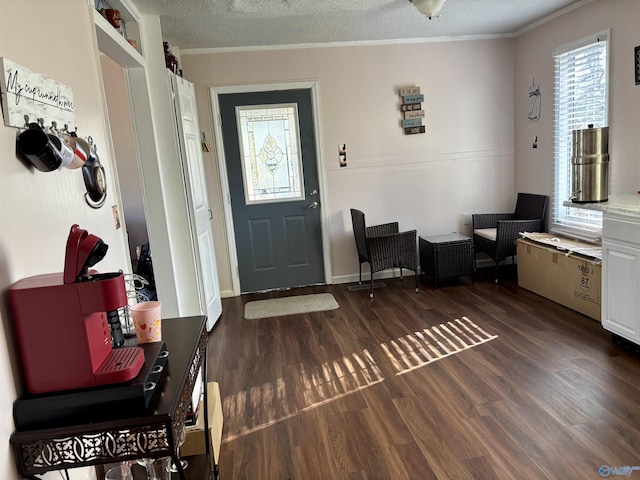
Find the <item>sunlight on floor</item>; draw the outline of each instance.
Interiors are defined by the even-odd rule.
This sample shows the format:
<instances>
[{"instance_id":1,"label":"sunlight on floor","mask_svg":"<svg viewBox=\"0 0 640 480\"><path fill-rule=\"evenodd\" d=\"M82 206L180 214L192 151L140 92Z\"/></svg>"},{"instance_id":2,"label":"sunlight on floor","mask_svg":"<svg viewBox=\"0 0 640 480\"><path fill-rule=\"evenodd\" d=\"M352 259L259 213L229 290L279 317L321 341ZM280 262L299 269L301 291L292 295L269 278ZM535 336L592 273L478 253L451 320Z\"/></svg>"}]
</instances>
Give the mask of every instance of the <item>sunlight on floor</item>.
<instances>
[{"instance_id":1,"label":"sunlight on floor","mask_svg":"<svg viewBox=\"0 0 640 480\"><path fill-rule=\"evenodd\" d=\"M466 317L462 317L462 320L458 319L408 335L381 345L397 372L396 375L401 375L446 357L452 355L497 338L497 336L489 334Z\"/></svg>"},{"instance_id":2,"label":"sunlight on floor","mask_svg":"<svg viewBox=\"0 0 640 480\"><path fill-rule=\"evenodd\" d=\"M223 400L224 424L224 443L266 427L345 396L384 380L383 376L371 354L366 349L361 352L316 366L308 370L301 365L295 374L295 382L305 388L296 387L294 393L287 393L286 382L282 377L278 378L274 385L270 383L252 387L250 391L244 390Z\"/></svg>"},{"instance_id":3,"label":"sunlight on floor","mask_svg":"<svg viewBox=\"0 0 640 480\"><path fill-rule=\"evenodd\" d=\"M224 425L224 443L254 432L383 381L385 378L374 356L368 349L308 369L301 365L284 378L280 377L273 382L268 382L237 393L223 399ZM384 343L379 346L399 376L441 359L495 339L497 335L491 335L466 317L435 326ZM303 387L287 389L287 381Z\"/></svg>"}]
</instances>

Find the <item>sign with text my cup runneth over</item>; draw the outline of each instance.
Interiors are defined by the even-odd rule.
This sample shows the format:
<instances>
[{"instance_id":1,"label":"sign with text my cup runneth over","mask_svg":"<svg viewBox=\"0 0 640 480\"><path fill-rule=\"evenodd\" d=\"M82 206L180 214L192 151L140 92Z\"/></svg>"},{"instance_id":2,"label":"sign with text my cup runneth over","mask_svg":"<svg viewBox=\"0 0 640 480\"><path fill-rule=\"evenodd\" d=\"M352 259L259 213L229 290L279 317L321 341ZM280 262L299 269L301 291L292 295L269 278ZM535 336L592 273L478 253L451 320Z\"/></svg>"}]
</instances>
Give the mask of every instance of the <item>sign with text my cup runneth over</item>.
<instances>
[{"instance_id":1,"label":"sign with text my cup runneth over","mask_svg":"<svg viewBox=\"0 0 640 480\"><path fill-rule=\"evenodd\" d=\"M6 58L0 58L0 63L2 67L0 71L0 88L4 121L6 126L18 128L25 128L27 123L37 123L37 119L42 118L45 124L50 125L54 120L60 129L66 124L70 129L75 127L75 114L72 88L42 75Z\"/></svg>"}]
</instances>

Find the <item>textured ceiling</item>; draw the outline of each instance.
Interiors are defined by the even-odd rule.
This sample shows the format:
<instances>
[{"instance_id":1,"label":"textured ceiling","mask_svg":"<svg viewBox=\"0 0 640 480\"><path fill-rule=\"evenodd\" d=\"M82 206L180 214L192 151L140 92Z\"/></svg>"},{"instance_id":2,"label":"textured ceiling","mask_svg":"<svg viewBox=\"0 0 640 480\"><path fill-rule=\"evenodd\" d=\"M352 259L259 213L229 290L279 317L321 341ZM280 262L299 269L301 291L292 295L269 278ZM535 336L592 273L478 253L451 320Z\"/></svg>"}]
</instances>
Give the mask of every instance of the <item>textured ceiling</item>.
<instances>
[{"instance_id":1,"label":"textured ceiling","mask_svg":"<svg viewBox=\"0 0 640 480\"><path fill-rule=\"evenodd\" d=\"M438 16L430 20L418 12L408 0L132 0L142 14L159 15L164 40L183 49L208 48L257 47L287 45L406 40L445 37L500 35L512 34L534 23L549 17L568 7L578 6L593 0L447 0Z\"/></svg>"}]
</instances>

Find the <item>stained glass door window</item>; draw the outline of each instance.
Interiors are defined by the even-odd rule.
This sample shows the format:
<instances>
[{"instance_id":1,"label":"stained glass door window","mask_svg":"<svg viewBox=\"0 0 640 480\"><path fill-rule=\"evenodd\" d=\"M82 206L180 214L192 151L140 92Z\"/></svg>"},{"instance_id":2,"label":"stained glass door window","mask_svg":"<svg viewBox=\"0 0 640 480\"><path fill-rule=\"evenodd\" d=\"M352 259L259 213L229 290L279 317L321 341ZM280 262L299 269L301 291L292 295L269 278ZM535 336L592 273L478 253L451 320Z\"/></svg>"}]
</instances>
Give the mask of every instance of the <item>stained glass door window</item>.
<instances>
[{"instance_id":1,"label":"stained glass door window","mask_svg":"<svg viewBox=\"0 0 640 480\"><path fill-rule=\"evenodd\" d=\"M246 204L269 203L304 199L302 160L300 154L300 143L297 104L236 106L236 113Z\"/></svg>"}]
</instances>

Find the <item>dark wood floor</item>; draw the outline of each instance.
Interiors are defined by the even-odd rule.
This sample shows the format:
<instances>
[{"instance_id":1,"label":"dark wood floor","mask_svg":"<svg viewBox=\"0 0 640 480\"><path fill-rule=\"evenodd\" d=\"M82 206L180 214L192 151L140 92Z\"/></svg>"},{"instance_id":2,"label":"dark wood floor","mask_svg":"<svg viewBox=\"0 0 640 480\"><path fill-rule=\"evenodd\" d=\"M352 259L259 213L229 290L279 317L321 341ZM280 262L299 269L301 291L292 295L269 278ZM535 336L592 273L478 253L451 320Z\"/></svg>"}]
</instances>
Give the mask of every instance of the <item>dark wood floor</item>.
<instances>
[{"instance_id":1,"label":"dark wood floor","mask_svg":"<svg viewBox=\"0 0 640 480\"><path fill-rule=\"evenodd\" d=\"M473 286L465 279L438 287L423 283L417 295L412 281L384 280L386 287L377 289L372 303L366 290L350 291L347 285L308 288L279 293L249 295L223 300L223 315L210 337L209 378L220 383L225 423L219 465L222 480L457 479L598 479L600 467L640 467L640 356L614 343L597 322L518 287L513 273L497 285L480 271ZM332 311L256 320L243 319L244 303L256 299L321 292L331 292L341 307ZM607 473L627 473L640 478L640 472L621 470Z\"/></svg>"}]
</instances>

